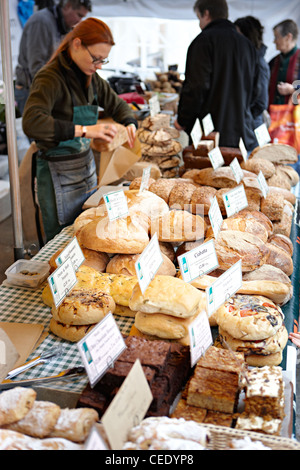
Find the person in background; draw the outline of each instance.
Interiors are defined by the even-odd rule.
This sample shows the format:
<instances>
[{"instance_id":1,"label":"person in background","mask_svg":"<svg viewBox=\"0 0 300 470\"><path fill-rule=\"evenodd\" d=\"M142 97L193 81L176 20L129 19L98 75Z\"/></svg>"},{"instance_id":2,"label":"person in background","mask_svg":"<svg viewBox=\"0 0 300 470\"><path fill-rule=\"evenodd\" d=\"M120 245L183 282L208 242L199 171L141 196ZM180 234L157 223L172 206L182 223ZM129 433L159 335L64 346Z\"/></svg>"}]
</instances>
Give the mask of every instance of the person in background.
<instances>
[{"instance_id":1,"label":"person in background","mask_svg":"<svg viewBox=\"0 0 300 470\"><path fill-rule=\"evenodd\" d=\"M272 59L269 63L271 73L269 91L269 104L287 104L295 90L295 89L292 83L300 78L300 50L297 46L298 30L297 24L293 20L287 19L274 26L273 30L274 36L274 41L276 48L280 53Z\"/></svg>"},{"instance_id":2,"label":"person in background","mask_svg":"<svg viewBox=\"0 0 300 470\"><path fill-rule=\"evenodd\" d=\"M20 42L18 62L15 72L15 98L18 110L22 116L32 81L35 75L40 68L45 65L59 45L64 35L65 35L92 10L91 0L60 0L58 4L41 9L35 12L27 21L24 27Z\"/></svg>"},{"instance_id":3,"label":"person in background","mask_svg":"<svg viewBox=\"0 0 300 470\"><path fill-rule=\"evenodd\" d=\"M258 90L257 78L258 74L258 60L257 53L253 44L237 31L236 27L228 18L228 6L226 0L197 0L194 9L200 21L201 32L193 41L188 49L186 63L185 78L179 100L177 121L174 123L178 130L184 130L189 136L197 118L201 121L210 112L215 130L220 133L220 146L233 147L238 148L240 139L242 138L247 150L251 150L257 146L257 142L254 131L254 123L251 110L256 100L256 94ZM257 113L261 113L264 106L258 106Z\"/></svg>"},{"instance_id":4,"label":"person in background","mask_svg":"<svg viewBox=\"0 0 300 470\"><path fill-rule=\"evenodd\" d=\"M97 184L96 166L93 152L90 146L91 139L96 138L106 142L111 142L116 133L116 125L98 122L99 106L104 110L104 117L109 117L127 128L129 145L133 147L137 123L129 106L113 91L108 82L101 78L97 72L106 63L114 41L112 34L108 26L100 20L90 17L80 23L66 36L50 61L35 75L23 115L23 129L28 138L34 140L39 150L36 159L37 197L42 216L43 226L47 241L54 237L64 227L73 223L76 217L81 213L84 202L96 190Z\"/></svg>"},{"instance_id":5,"label":"person in background","mask_svg":"<svg viewBox=\"0 0 300 470\"><path fill-rule=\"evenodd\" d=\"M269 99L268 93L270 76L270 71L269 66L265 59L266 47L263 42L263 34L264 28L258 19L251 16L247 16L238 19L234 22L239 32L249 39L254 45L258 52L259 60L259 75L258 77L260 94L257 97L257 102L253 106L251 110L254 118L254 128L258 127L265 122L267 123L264 116L267 116L268 103ZM258 108L263 107L264 111L261 113L256 112Z\"/></svg>"}]
</instances>

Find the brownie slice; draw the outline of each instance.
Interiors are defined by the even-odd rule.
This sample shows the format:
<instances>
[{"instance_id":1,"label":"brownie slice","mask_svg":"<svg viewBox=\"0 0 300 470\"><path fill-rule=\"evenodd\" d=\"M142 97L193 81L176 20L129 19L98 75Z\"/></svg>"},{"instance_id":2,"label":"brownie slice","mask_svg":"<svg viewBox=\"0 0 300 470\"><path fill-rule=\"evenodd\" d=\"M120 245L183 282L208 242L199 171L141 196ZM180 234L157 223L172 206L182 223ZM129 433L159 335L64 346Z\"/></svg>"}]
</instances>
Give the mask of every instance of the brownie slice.
<instances>
[{"instance_id":1,"label":"brownie slice","mask_svg":"<svg viewBox=\"0 0 300 470\"><path fill-rule=\"evenodd\" d=\"M132 365L138 358L142 365L154 368L155 370L160 371L166 366L170 354L171 348L170 343L160 340L156 340L150 341L146 339L139 337L129 336L125 339L125 343L127 347L118 358L118 361L131 363Z\"/></svg>"}]
</instances>

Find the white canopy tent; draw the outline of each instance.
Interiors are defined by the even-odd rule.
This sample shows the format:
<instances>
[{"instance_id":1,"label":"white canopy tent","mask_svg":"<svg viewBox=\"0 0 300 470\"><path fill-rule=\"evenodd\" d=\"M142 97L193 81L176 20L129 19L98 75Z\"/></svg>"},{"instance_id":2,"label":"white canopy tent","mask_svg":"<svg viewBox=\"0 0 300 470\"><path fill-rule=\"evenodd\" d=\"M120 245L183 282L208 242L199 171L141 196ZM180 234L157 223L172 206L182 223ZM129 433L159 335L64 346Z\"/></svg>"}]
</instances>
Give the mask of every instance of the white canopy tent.
<instances>
[{"instance_id":1,"label":"white canopy tent","mask_svg":"<svg viewBox=\"0 0 300 470\"><path fill-rule=\"evenodd\" d=\"M130 57L126 52L133 53L135 37L146 38L138 44L137 52L148 51L150 42L155 43L155 47L168 50L177 51L176 60L181 50L181 57L185 57L188 45L199 31L198 21L193 10L194 0L93 0L93 10L91 14L106 21L112 29L115 37L116 45L112 54L110 68L123 68L124 60L134 59L134 55ZM21 258L24 253L23 245L20 194L18 176L18 159L16 143L15 115L14 111L13 72L17 62L19 43L22 32L21 24L18 20L17 11L18 0L0 0L1 44L2 78L4 82L6 93L5 99L8 141L9 167L15 248L15 258ZM300 28L300 9L299 0L228 0L229 10L229 19L233 21L242 16L251 15L259 18L265 29L264 42L268 48L266 59L268 60L277 53L273 44L273 26L284 19L291 18L295 20ZM166 62L174 63L173 56L167 56Z\"/></svg>"}]
</instances>

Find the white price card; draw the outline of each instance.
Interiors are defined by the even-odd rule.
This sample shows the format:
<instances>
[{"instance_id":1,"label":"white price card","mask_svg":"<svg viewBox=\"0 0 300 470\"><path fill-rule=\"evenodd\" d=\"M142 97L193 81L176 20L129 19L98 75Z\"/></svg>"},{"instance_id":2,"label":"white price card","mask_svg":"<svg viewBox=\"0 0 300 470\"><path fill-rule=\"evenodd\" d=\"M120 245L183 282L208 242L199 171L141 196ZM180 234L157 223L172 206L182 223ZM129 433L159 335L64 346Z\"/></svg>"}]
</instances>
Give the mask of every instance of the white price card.
<instances>
[{"instance_id":1,"label":"white price card","mask_svg":"<svg viewBox=\"0 0 300 470\"><path fill-rule=\"evenodd\" d=\"M242 274L241 261L239 261L217 278L212 285L206 288L207 313L209 317L225 302L233 295L239 290L242 285Z\"/></svg>"},{"instance_id":2,"label":"white price card","mask_svg":"<svg viewBox=\"0 0 300 470\"><path fill-rule=\"evenodd\" d=\"M191 367L195 367L194 366L205 352L213 343L212 335L208 317L206 312L204 309L189 326L190 349L191 363Z\"/></svg>"},{"instance_id":3,"label":"white price card","mask_svg":"<svg viewBox=\"0 0 300 470\"><path fill-rule=\"evenodd\" d=\"M112 450L121 450L127 438L129 431L135 426L139 425L146 413L153 399L153 396L139 359L137 359L133 365L129 373L101 419L104 429Z\"/></svg>"},{"instance_id":4,"label":"white price card","mask_svg":"<svg viewBox=\"0 0 300 470\"><path fill-rule=\"evenodd\" d=\"M151 99L150 97L148 104L149 102L150 113L151 117L152 117L160 113L161 109L160 110L160 105L158 95L154 95Z\"/></svg>"},{"instance_id":5,"label":"white price card","mask_svg":"<svg viewBox=\"0 0 300 470\"><path fill-rule=\"evenodd\" d=\"M209 135L210 133L214 131L214 126L211 114L209 113L202 119L202 123L204 131L205 136Z\"/></svg>"},{"instance_id":6,"label":"white price card","mask_svg":"<svg viewBox=\"0 0 300 470\"><path fill-rule=\"evenodd\" d=\"M248 158L248 153L243 140L244 139L240 138L239 143L239 148L242 154L243 160L246 162Z\"/></svg>"},{"instance_id":7,"label":"white price card","mask_svg":"<svg viewBox=\"0 0 300 470\"><path fill-rule=\"evenodd\" d=\"M263 196L265 199L269 191L269 187L266 181L264 174L260 171L257 177L258 182L263 194Z\"/></svg>"},{"instance_id":8,"label":"white price card","mask_svg":"<svg viewBox=\"0 0 300 470\"><path fill-rule=\"evenodd\" d=\"M215 196L212 201L208 214L212 228L214 233L214 237L217 238L223 222L223 218L221 212L216 196Z\"/></svg>"},{"instance_id":9,"label":"white price card","mask_svg":"<svg viewBox=\"0 0 300 470\"><path fill-rule=\"evenodd\" d=\"M195 149L197 149L202 137L202 132L201 125L199 119L196 119L196 121L191 132L191 136L193 143Z\"/></svg>"},{"instance_id":10,"label":"white price card","mask_svg":"<svg viewBox=\"0 0 300 470\"><path fill-rule=\"evenodd\" d=\"M78 349L81 355L89 380L91 387L93 387L101 378L110 367L113 367L114 362L122 352L126 349L126 345L114 318L112 314L108 313L99 324L92 329L84 338L77 343Z\"/></svg>"},{"instance_id":11,"label":"white price card","mask_svg":"<svg viewBox=\"0 0 300 470\"><path fill-rule=\"evenodd\" d=\"M218 259L216 253L215 247L214 240L210 240L178 257L178 261L183 280L186 282L190 282L198 277L200 277L209 272L215 269L219 266Z\"/></svg>"},{"instance_id":12,"label":"white price card","mask_svg":"<svg viewBox=\"0 0 300 470\"><path fill-rule=\"evenodd\" d=\"M142 253L139 257L135 264L135 268L139 283L140 287L142 293L144 293L150 282L151 282L159 268L163 262L162 256L158 241L157 234L155 233L146 247Z\"/></svg>"},{"instance_id":13,"label":"white price card","mask_svg":"<svg viewBox=\"0 0 300 470\"><path fill-rule=\"evenodd\" d=\"M243 185L239 185L226 193L223 195L223 199L225 206L227 217L229 217L234 214L240 211L248 206L248 202L244 187Z\"/></svg>"},{"instance_id":14,"label":"white price card","mask_svg":"<svg viewBox=\"0 0 300 470\"><path fill-rule=\"evenodd\" d=\"M230 164L230 166L233 172L235 178L238 184L241 182L244 176L243 170L242 169L237 158L235 157Z\"/></svg>"},{"instance_id":15,"label":"white price card","mask_svg":"<svg viewBox=\"0 0 300 470\"><path fill-rule=\"evenodd\" d=\"M151 174L151 165L144 169L143 170L143 171L141 183L139 190L139 194L140 194L144 191L148 189L150 176Z\"/></svg>"},{"instance_id":16,"label":"white price card","mask_svg":"<svg viewBox=\"0 0 300 470\"><path fill-rule=\"evenodd\" d=\"M84 449L85 451L90 450L109 450L107 445L99 430L94 426L93 426L86 442L84 445Z\"/></svg>"},{"instance_id":17,"label":"white price card","mask_svg":"<svg viewBox=\"0 0 300 470\"><path fill-rule=\"evenodd\" d=\"M271 138L267 127L265 123L262 124L254 130L258 143L260 147L263 146L271 141Z\"/></svg>"},{"instance_id":18,"label":"white price card","mask_svg":"<svg viewBox=\"0 0 300 470\"><path fill-rule=\"evenodd\" d=\"M223 156L219 147L215 147L215 148L211 150L208 154L209 158L214 169L215 170L220 167L224 165L224 160Z\"/></svg>"},{"instance_id":19,"label":"white price card","mask_svg":"<svg viewBox=\"0 0 300 470\"><path fill-rule=\"evenodd\" d=\"M104 199L108 213L109 219L111 221L124 217L127 217L129 211L128 210L127 200L125 194L123 190L119 190L108 193L104 195Z\"/></svg>"},{"instance_id":20,"label":"white price card","mask_svg":"<svg viewBox=\"0 0 300 470\"><path fill-rule=\"evenodd\" d=\"M59 266L65 261L69 258L70 258L74 267L75 271L77 271L81 265L85 260L85 258L76 237L74 237L70 243L66 246L55 260L57 266Z\"/></svg>"},{"instance_id":21,"label":"white price card","mask_svg":"<svg viewBox=\"0 0 300 470\"><path fill-rule=\"evenodd\" d=\"M76 285L77 281L76 273L72 262L70 258L69 258L64 262L48 277L48 281L51 291L54 302L56 307L58 307L73 287Z\"/></svg>"}]
</instances>

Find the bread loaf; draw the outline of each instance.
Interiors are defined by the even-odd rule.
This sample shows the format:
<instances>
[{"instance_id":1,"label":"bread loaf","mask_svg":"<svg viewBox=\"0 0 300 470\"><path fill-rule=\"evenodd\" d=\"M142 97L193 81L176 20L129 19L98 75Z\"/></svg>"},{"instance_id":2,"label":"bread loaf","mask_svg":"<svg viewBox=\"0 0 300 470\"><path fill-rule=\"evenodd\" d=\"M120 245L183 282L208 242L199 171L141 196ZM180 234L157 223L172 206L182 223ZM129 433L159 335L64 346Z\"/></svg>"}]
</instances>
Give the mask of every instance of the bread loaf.
<instances>
[{"instance_id":1,"label":"bread loaf","mask_svg":"<svg viewBox=\"0 0 300 470\"><path fill-rule=\"evenodd\" d=\"M195 215L183 210L170 210L167 215L151 220L151 237L156 233L159 241L168 242L180 242L197 240L204 237L206 229L206 224L202 217Z\"/></svg>"},{"instance_id":2,"label":"bread loaf","mask_svg":"<svg viewBox=\"0 0 300 470\"><path fill-rule=\"evenodd\" d=\"M148 216L142 213L134 213L131 215L110 222L109 217L91 222L82 228L78 235L78 239L79 243L87 248L97 251L109 253L134 254L142 253L149 242L148 230L150 222Z\"/></svg>"},{"instance_id":3,"label":"bread loaf","mask_svg":"<svg viewBox=\"0 0 300 470\"><path fill-rule=\"evenodd\" d=\"M285 237L290 237L291 230L292 226L293 214L294 210L292 204L285 200L283 209L282 216L280 220L274 221L273 225L274 229L274 234L281 234L287 236Z\"/></svg>"},{"instance_id":4,"label":"bread loaf","mask_svg":"<svg viewBox=\"0 0 300 470\"><path fill-rule=\"evenodd\" d=\"M143 294L138 283L134 287L130 301L128 306L134 311L140 311L144 313L162 313L182 318L187 318L195 315L199 308L199 305L205 304L203 293L199 291L194 287L180 279L175 277L156 275Z\"/></svg>"},{"instance_id":5,"label":"bread loaf","mask_svg":"<svg viewBox=\"0 0 300 470\"><path fill-rule=\"evenodd\" d=\"M254 158L262 158L270 161L276 164L292 164L298 162L298 155L296 150L291 146L284 144L280 144L270 143L265 145L257 147L253 150L249 156L249 159Z\"/></svg>"},{"instance_id":6,"label":"bread loaf","mask_svg":"<svg viewBox=\"0 0 300 470\"><path fill-rule=\"evenodd\" d=\"M277 194L271 191L269 191L266 197L261 200L261 212L267 216L272 222L281 220L283 214L284 202L284 197L283 195L279 193Z\"/></svg>"},{"instance_id":7,"label":"bread loaf","mask_svg":"<svg viewBox=\"0 0 300 470\"><path fill-rule=\"evenodd\" d=\"M204 185L211 186L218 189L223 188L232 188L237 186L237 182L235 178L234 174L230 166L224 166L218 168L214 170L212 167L199 170L194 175L194 181L199 184ZM256 177L253 173L243 170L244 177Z\"/></svg>"},{"instance_id":8,"label":"bread loaf","mask_svg":"<svg viewBox=\"0 0 300 470\"><path fill-rule=\"evenodd\" d=\"M291 256L293 256L293 253L294 249L293 244L291 240L288 236L282 234L276 233L277 234L272 234L269 238L269 243L273 244L284 250Z\"/></svg>"},{"instance_id":9,"label":"bread loaf","mask_svg":"<svg viewBox=\"0 0 300 470\"><path fill-rule=\"evenodd\" d=\"M176 184L172 189L169 195L169 201L168 201L170 209L176 209L189 210L192 196L196 188L193 184L187 183L181 184Z\"/></svg>"},{"instance_id":10,"label":"bread loaf","mask_svg":"<svg viewBox=\"0 0 300 470\"><path fill-rule=\"evenodd\" d=\"M267 242L268 238L268 232L265 226L258 221L257 219L248 217L248 218L243 216L238 214L239 215L235 215L224 220L221 227L221 230L237 230L242 232L249 233L255 236L260 238L263 242Z\"/></svg>"},{"instance_id":11,"label":"bread loaf","mask_svg":"<svg viewBox=\"0 0 300 470\"><path fill-rule=\"evenodd\" d=\"M283 249L271 243L267 243L266 245L268 249L268 255L266 261L267 263L280 269L288 276L290 276L293 272L293 261L291 256Z\"/></svg>"},{"instance_id":12,"label":"bread loaf","mask_svg":"<svg viewBox=\"0 0 300 470\"><path fill-rule=\"evenodd\" d=\"M266 262L269 251L266 243L265 243L259 238L251 234L235 230L225 230L219 232L217 239L215 241L215 248L219 263L219 269L225 270L229 269L232 265L241 260L242 264L242 271L245 272L254 270Z\"/></svg>"},{"instance_id":13,"label":"bread loaf","mask_svg":"<svg viewBox=\"0 0 300 470\"><path fill-rule=\"evenodd\" d=\"M200 186L202 187L195 188L192 194L190 202L191 210L193 214L207 215L211 206L213 199L216 195L218 189L208 186Z\"/></svg>"},{"instance_id":14,"label":"bread loaf","mask_svg":"<svg viewBox=\"0 0 300 470\"><path fill-rule=\"evenodd\" d=\"M245 161L241 163L241 168L242 168L258 175L261 171L266 179L270 178L271 177L275 174L276 169L274 164L270 161L265 159L259 158L251 158L253 159L248 159L245 163Z\"/></svg>"},{"instance_id":15,"label":"bread loaf","mask_svg":"<svg viewBox=\"0 0 300 470\"><path fill-rule=\"evenodd\" d=\"M92 146L96 151L101 152L110 152L116 149L124 144L128 141L128 136L126 127L124 125L114 122L111 123L116 127L117 131L116 135L114 137L111 142L106 142L100 139L93 139L92 144ZM102 121L105 122L105 120Z\"/></svg>"},{"instance_id":16,"label":"bread loaf","mask_svg":"<svg viewBox=\"0 0 300 470\"><path fill-rule=\"evenodd\" d=\"M135 264L138 259L140 255L124 255L120 254L116 255L111 259L106 268L106 273L121 274L132 276L136 276ZM174 264L167 256L162 253L163 262L158 271L157 274L175 276L176 272L176 269Z\"/></svg>"}]
</instances>

